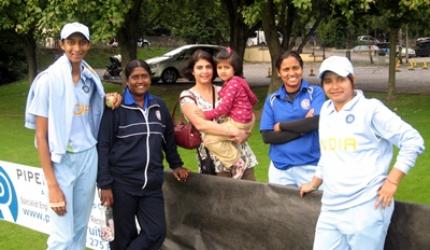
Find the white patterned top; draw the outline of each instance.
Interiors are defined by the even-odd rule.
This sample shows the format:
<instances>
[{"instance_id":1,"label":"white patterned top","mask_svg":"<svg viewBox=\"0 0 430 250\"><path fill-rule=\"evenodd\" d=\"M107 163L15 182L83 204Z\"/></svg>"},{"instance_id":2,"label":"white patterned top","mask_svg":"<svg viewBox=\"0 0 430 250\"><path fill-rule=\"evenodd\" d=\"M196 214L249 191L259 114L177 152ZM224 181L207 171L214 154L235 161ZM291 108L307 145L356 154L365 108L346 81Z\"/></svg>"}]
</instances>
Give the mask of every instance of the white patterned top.
<instances>
[{"instance_id":1,"label":"white patterned top","mask_svg":"<svg viewBox=\"0 0 430 250\"><path fill-rule=\"evenodd\" d=\"M236 145L241 153L241 157L246 163L248 168L252 168L258 164L256 157L251 148L247 142ZM210 110L213 108L211 103L207 102L199 93L191 89L181 91L180 97L187 96L192 96L196 99L197 105L202 111ZM213 161L215 166L215 170L217 173L222 172L229 172L232 168L225 168L219 160L211 153L209 154ZM203 143L198 147L198 152L203 160L207 157L206 153ZM180 103L181 105L187 103L196 103L190 98L183 98ZM221 87L213 85L217 93L220 91ZM219 103L219 99L215 103L215 107ZM196 156L199 165L201 164ZM216 95L217 100L219 95Z\"/></svg>"}]
</instances>

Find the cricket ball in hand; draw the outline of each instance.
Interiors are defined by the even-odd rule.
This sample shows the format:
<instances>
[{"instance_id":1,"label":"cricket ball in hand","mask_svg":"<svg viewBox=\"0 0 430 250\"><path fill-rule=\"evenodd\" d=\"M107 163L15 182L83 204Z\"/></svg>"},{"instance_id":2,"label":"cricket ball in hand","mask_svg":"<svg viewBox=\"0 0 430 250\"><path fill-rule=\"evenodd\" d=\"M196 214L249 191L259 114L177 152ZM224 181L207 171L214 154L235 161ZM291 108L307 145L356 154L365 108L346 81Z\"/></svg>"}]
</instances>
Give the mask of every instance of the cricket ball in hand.
<instances>
[{"instance_id":1,"label":"cricket ball in hand","mask_svg":"<svg viewBox=\"0 0 430 250\"><path fill-rule=\"evenodd\" d=\"M110 108L112 108L114 103L115 103L116 99L117 98L113 95L107 95L105 99L106 99L105 102L106 106Z\"/></svg>"}]
</instances>

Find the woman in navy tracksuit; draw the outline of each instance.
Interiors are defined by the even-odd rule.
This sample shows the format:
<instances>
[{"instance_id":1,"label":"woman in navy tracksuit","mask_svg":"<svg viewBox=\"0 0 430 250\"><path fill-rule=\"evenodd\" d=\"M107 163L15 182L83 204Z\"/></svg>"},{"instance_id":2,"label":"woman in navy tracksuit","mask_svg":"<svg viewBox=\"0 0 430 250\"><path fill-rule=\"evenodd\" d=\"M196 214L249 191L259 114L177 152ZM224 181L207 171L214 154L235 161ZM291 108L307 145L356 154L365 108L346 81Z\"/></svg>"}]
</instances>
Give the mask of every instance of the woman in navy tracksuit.
<instances>
[{"instance_id":1,"label":"woman in navy tracksuit","mask_svg":"<svg viewBox=\"0 0 430 250\"><path fill-rule=\"evenodd\" d=\"M165 223L164 206L162 190L163 176L163 150L176 179L185 182L188 175L188 170L182 167L183 163L178 153L174 139L173 124L168 110L164 102L159 98L150 94L148 90L151 84L150 67L142 60L132 60L125 69L127 84L123 94L123 102L120 108L113 110L105 109L100 127L98 139L98 148L99 158L97 184L101 191L101 203L106 206L113 206L113 211L115 234L115 239L111 244L111 249L159 249L165 237ZM137 218L141 231L137 233L135 217Z\"/></svg>"}]
</instances>

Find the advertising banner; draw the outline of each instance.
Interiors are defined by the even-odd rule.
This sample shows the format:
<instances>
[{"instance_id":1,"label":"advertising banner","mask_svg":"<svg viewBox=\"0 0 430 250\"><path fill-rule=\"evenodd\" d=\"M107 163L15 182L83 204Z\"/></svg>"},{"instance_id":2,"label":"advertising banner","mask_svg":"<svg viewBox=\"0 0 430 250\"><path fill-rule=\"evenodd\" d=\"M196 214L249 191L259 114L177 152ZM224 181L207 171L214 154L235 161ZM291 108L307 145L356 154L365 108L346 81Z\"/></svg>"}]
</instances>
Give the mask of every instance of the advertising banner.
<instances>
[{"instance_id":1,"label":"advertising banner","mask_svg":"<svg viewBox=\"0 0 430 250\"><path fill-rule=\"evenodd\" d=\"M47 234L49 229L50 213L48 203L48 195L44 180L43 170L39 168L22 165L4 161L0 161L0 220L4 220ZM104 250L109 248L108 242L101 240L100 236L102 223L104 223L102 210L99 200L97 193L94 200L92 212L90 217L87 235L87 248Z\"/></svg>"},{"instance_id":2,"label":"advertising banner","mask_svg":"<svg viewBox=\"0 0 430 250\"><path fill-rule=\"evenodd\" d=\"M163 190L165 203L167 234L162 249L270 249L312 249L316 223L320 209L321 192L312 193L303 198L298 195L297 189L264 183L236 180L192 173L186 183L179 183L170 172L165 172ZM47 194L42 169L0 161L0 220L6 220L47 234L49 227L50 213L47 201ZM395 209L385 243L385 249L390 250L415 249L430 249L430 206L396 201ZM109 249L108 243L100 238L102 225L104 224L104 213L96 195L94 202L87 235L87 247L94 249Z\"/></svg>"}]
</instances>

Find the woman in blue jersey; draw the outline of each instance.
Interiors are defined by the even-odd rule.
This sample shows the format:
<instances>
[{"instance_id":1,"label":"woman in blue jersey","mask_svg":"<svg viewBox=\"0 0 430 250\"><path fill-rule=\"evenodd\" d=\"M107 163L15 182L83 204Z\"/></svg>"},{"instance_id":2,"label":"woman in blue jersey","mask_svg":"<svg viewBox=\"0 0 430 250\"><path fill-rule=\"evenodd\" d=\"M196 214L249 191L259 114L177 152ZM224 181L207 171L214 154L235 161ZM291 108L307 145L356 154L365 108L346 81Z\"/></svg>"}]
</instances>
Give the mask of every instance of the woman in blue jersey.
<instances>
[{"instance_id":1,"label":"woman in blue jersey","mask_svg":"<svg viewBox=\"0 0 430 250\"><path fill-rule=\"evenodd\" d=\"M267 97L261 114L260 129L264 142L270 144L269 154L271 161L269 168L268 181L275 184L286 185L297 187L311 180L320 156L318 140L318 117L321 106L326 99L322 90L319 86L312 85L302 79L303 75L303 61L299 54L293 51L283 53L276 62L277 71L279 76L284 83L278 90Z\"/></svg>"},{"instance_id":2,"label":"woman in blue jersey","mask_svg":"<svg viewBox=\"0 0 430 250\"><path fill-rule=\"evenodd\" d=\"M101 190L101 203L106 206L112 206L115 231L115 238L111 245L111 249L160 249L165 237L166 232L162 186L163 180L163 160L165 155L167 161L173 170L173 174L178 181L185 182L188 176L188 170L182 167L183 163L178 153L174 138L174 130L170 114L164 102L160 98L150 94L151 77L149 65L141 60L133 60L125 67L125 74L127 81L127 85L124 91L122 105L115 110L105 109L102 119L98 139L98 151L99 157L97 185ZM136 217L141 230L138 234L136 226Z\"/></svg>"},{"instance_id":3,"label":"woman in blue jersey","mask_svg":"<svg viewBox=\"0 0 430 250\"><path fill-rule=\"evenodd\" d=\"M329 99L324 104L320 112L319 131L321 154L316 173L311 182L301 186L300 191L301 196L314 190L324 181L324 192L322 198L322 207L316 227L314 249L383 249L386 235L394 208L393 197L402 178L415 163L416 158L424 149L424 141L418 132L376 99L367 99L360 90L354 89L354 75L353 68L349 60L344 57L333 56L328 58L321 64L319 76L324 90ZM388 171L393 153L393 144L399 147L399 152L392 169Z\"/></svg>"}]
</instances>

